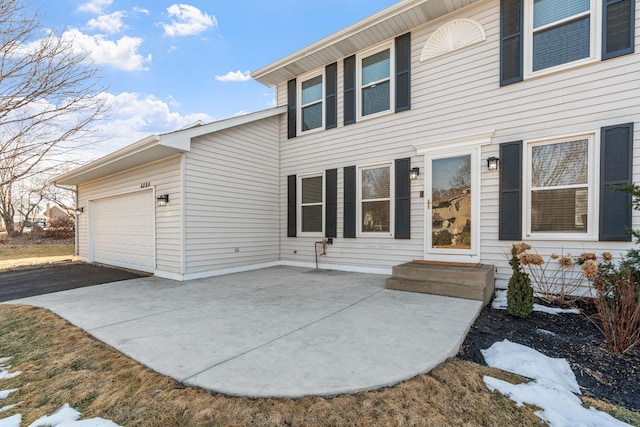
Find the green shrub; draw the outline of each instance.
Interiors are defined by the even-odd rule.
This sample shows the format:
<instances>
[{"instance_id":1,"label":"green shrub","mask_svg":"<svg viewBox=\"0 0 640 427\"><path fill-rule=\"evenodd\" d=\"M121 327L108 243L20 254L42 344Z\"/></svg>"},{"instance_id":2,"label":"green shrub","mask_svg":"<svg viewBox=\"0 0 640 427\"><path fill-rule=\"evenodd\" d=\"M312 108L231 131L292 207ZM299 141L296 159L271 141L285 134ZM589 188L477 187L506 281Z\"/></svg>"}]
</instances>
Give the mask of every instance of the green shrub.
<instances>
[{"instance_id":1,"label":"green shrub","mask_svg":"<svg viewBox=\"0 0 640 427\"><path fill-rule=\"evenodd\" d=\"M520 254L531 247L523 243L519 244L513 244L511 252L511 257L509 263L513 271L512 275L508 283L507 298L507 311L512 315L516 317L525 318L533 311L534 295L529 276L522 268L519 257Z\"/></svg>"}]
</instances>

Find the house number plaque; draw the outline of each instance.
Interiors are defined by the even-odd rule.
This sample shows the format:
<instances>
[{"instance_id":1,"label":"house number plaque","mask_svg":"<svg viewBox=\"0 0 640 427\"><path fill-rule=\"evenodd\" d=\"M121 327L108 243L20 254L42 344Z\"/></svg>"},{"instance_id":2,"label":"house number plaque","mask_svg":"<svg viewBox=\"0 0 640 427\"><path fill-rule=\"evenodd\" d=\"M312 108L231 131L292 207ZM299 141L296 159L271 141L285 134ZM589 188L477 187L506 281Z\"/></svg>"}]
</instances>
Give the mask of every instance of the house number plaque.
<instances>
[{"instance_id":1,"label":"house number plaque","mask_svg":"<svg viewBox=\"0 0 640 427\"><path fill-rule=\"evenodd\" d=\"M140 188L142 189L149 188L151 186L150 183L151 182L143 182L142 184L141 182Z\"/></svg>"}]
</instances>

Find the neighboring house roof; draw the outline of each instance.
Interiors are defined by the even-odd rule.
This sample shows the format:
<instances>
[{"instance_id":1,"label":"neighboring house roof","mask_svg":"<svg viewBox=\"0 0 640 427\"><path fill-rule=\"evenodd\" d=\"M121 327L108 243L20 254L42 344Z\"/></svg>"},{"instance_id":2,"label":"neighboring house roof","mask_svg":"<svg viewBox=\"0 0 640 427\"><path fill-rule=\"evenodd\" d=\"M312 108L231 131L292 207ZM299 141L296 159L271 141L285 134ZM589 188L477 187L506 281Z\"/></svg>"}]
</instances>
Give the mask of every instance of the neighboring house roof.
<instances>
[{"instance_id":1,"label":"neighboring house roof","mask_svg":"<svg viewBox=\"0 0 640 427\"><path fill-rule=\"evenodd\" d=\"M52 205L47 204L47 208L44 212L44 216L48 217L49 219L69 217L69 216L73 216L75 209L68 207L64 207L64 209L57 205L50 206Z\"/></svg>"},{"instance_id":2,"label":"neighboring house roof","mask_svg":"<svg viewBox=\"0 0 640 427\"><path fill-rule=\"evenodd\" d=\"M286 106L274 108L206 124L196 123L186 128L158 135L151 135L139 141L60 176L55 177L53 181L56 185L77 185L155 161L163 159L175 154L190 151L191 139L200 136L227 129L282 114L286 112Z\"/></svg>"},{"instance_id":3,"label":"neighboring house roof","mask_svg":"<svg viewBox=\"0 0 640 427\"><path fill-rule=\"evenodd\" d=\"M252 78L269 87L294 78L300 75L320 68L391 38L405 33L423 24L470 5L480 0L404 0L327 37L256 71L251 73Z\"/></svg>"}]
</instances>

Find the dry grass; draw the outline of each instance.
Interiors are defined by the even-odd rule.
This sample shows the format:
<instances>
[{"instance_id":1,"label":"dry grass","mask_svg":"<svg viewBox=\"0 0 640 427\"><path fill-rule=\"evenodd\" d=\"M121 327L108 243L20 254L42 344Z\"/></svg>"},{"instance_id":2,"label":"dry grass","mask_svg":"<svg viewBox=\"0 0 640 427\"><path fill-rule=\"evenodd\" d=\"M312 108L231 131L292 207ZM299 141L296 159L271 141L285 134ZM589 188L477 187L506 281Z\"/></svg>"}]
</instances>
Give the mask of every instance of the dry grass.
<instances>
[{"instance_id":1,"label":"dry grass","mask_svg":"<svg viewBox=\"0 0 640 427\"><path fill-rule=\"evenodd\" d=\"M74 256L75 250L75 245L64 240L39 239L33 240L26 238L9 240L4 236L0 240L0 270L12 269L27 266L52 263L78 259Z\"/></svg>"},{"instance_id":2,"label":"dry grass","mask_svg":"<svg viewBox=\"0 0 640 427\"><path fill-rule=\"evenodd\" d=\"M484 374L512 382L522 381L517 376L457 359L451 359L428 374L422 375L391 388L331 398L307 397L298 400L276 399L254 399L230 397L191 387L186 387L133 361L46 310L26 306L0 305L0 356L12 356L13 369L23 371L22 375L9 380L1 380L0 389L21 388L2 404L22 403L2 416L22 413L24 426L67 403L79 410L85 418L104 417L124 426L283 426L491 426L502 425L537 426L542 425L531 407L520 408L501 394L488 392L482 380ZM612 411L627 411L614 407L607 407Z\"/></svg>"}]
</instances>

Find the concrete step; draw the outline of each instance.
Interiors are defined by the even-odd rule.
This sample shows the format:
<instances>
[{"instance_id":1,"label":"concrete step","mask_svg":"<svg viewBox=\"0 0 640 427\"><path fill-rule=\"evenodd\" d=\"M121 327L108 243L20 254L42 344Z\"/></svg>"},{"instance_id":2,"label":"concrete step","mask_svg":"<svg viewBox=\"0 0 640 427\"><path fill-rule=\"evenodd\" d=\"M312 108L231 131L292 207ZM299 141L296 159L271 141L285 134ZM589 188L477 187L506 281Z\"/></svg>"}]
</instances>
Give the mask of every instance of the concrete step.
<instances>
[{"instance_id":1,"label":"concrete step","mask_svg":"<svg viewBox=\"0 0 640 427\"><path fill-rule=\"evenodd\" d=\"M402 278L412 280L423 280L427 279L436 282L449 282L461 284L485 286L487 275L493 276L494 266L482 265L476 267L456 266L415 263L411 262L392 267L392 276L396 278Z\"/></svg>"},{"instance_id":2,"label":"concrete step","mask_svg":"<svg viewBox=\"0 0 640 427\"><path fill-rule=\"evenodd\" d=\"M385 280L386 288L396 290L454 297L483 301L485 305L489 302L494 290L494 266L490 265L467 266L455 265L442 265L411 262L393 267L393 276Z\"/></svg>"}]
</instances>

